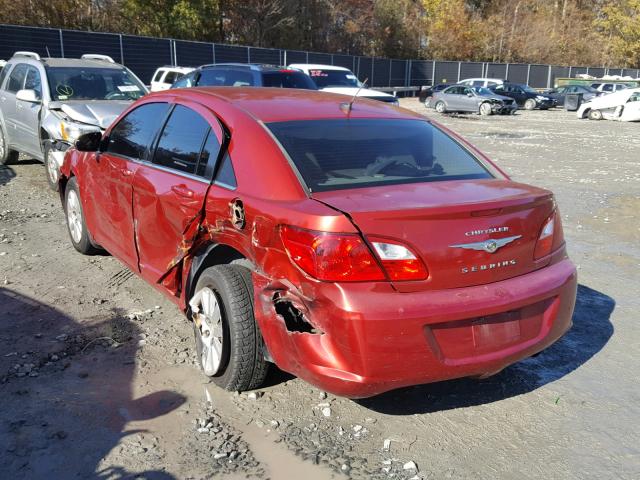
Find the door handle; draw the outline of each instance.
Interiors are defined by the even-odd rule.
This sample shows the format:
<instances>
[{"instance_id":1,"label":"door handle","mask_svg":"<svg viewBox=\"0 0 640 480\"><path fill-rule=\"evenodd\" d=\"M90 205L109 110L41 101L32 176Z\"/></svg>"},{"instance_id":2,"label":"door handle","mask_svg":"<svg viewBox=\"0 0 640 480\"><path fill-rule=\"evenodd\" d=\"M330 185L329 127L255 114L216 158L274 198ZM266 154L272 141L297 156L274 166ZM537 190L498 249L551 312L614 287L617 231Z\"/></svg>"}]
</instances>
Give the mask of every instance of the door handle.
<instances>
[{"instance_id":1,"label":"door handle","mask_svg":"<svg viewBox=\"0 0 640 480\"><path fill-rule=\"evenodd\" d=\"M190 189L184 185L175 185L171 187L171 189L174 193L180 196L187 198L193 198L194 194L194 192Z\"/></svg>"}]
</instances>

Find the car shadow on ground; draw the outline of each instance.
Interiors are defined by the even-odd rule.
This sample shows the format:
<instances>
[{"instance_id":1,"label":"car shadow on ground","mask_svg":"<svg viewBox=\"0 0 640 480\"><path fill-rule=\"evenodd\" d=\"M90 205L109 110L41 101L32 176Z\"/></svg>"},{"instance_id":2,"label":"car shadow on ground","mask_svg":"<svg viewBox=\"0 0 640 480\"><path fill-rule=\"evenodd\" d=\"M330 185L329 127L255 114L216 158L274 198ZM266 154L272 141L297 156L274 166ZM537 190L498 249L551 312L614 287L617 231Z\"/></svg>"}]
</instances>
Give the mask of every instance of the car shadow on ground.
<instances>
[{"instance_id":1,"label":"car shadow on ground","mask_svg":"<svg viewBox=\"0 0 640 480\"><path fill-rule=\"evenodd\" d=\"M173 391L158 391L134 400L132 385L136 372L136 356L139 327L119 311L100 318L84 319L82 324L56 309L6 288L0 288L0 395L3 404L0 416L0 462L2 466L1 478L28 479L75 478L109 480L132 478L167 480L175 478L162 470L131 471L123 465L100 463L116 447L125 444L125 455L143 458L148 454L143 446L126 443L145 431L127 428L128 422L145 420L161 416L177 408L185 402L185 398Z\"/></svg>"},{"instance_id":2,"label":"car shadow on ground","mask_svg":"<svg viewBox=\"0 0 640 480\"><path fill-rule=\"evenodd\" d=\"M2 186L8 183L16 176L15 172L11 167L4 165L0 165L0 186Z\"/></svg>"},{"instance_id":3,"label":"car shadow on ground","mask_svg":"<svg viewBox=\"0 0 640 480\"><path fill-rule=\"evenodd\" d=\"M374 411L391 415L407 415L433 412L490 403L530 392L544 385L559 379L583 365L604 347L612 335L614 330L610 317L615 307L615 302L611 297L583 285L578 285L576 305L573 317L573 327L557 342L536 356L522 361L507 368L498 374L481 381L473 379L461 379L416 386L393 391L371 398L358 400L359 404Z\"/></svg>"}]
</instances>

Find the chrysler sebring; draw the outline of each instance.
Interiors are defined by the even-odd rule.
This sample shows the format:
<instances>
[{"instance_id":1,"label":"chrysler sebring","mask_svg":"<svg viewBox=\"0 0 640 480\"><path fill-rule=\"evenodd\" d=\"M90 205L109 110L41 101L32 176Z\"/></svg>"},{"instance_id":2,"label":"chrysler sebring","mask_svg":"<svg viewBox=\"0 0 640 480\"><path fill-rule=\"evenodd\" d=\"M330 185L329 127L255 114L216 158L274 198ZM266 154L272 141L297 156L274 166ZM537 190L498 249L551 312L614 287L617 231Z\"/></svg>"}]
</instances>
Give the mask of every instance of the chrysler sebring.
<instances>
[{"instance_id":1,"label":"chrysler sebring","mask_svg":"<svg viewBox=\"0 0 640 480\"><path fill-rule=\"evenodd\" d=\"M134 103L103 133L84 134L65 157L60 186L71 242L84 255L105 249L174 302L193 324L200 368L220 387L238 391L260 387L271 363L323 389L347 397L366 397L400 387L460 377L486 377L551 345L569 329L576 295L576 270L566 254L560 215L552 192L513 181L472 145L437 123L405 110L381 102L307 90L225 87L180 89L151 94Z\"/></svg>"}]
</instances>

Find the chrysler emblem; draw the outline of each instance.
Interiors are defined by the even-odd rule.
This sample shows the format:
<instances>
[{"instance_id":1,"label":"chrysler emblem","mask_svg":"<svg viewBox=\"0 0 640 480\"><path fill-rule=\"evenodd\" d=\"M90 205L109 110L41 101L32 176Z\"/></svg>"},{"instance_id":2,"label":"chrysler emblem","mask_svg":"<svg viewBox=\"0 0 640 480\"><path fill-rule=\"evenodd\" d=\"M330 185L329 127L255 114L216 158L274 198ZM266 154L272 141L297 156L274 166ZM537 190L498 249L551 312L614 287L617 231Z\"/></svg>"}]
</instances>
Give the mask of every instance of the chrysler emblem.
<instances>
[{"instance_id":1,"label":"chrysler emblem","mask_svg":"<svg viewBox=\"0 0 640 480\"><path fill-rule=\"evenodd\" d=\"M494 253L500 248L520 238L521 238L521 234L516 236L507 237L499 239L491 239L484 241L462 244L449 245L454 248L460 248L481 251L485 251L488 253Z\"/></svg>"}]
</instances>

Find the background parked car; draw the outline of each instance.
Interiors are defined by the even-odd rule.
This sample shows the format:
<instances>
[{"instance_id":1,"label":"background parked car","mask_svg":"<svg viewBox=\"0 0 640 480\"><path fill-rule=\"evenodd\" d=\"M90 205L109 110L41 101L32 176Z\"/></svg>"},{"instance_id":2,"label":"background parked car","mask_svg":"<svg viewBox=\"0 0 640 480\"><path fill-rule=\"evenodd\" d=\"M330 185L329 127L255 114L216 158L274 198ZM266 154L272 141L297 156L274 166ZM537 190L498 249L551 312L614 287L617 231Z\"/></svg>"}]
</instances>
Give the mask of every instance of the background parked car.
<instances>
[{"instance_id":1,"label":"background parked car","mask_svg":"<svg viewBox=\"0 0 640 480\"><path fill-rule=\"evenodd\" d=\"M553 98L542 94L525 84L518 84L507 82L500 85L490 87L490 89L497 94L509 97L514 99L518 105L523 107L527 110L532 110L537 108L546 110L557 105L557 101Z\"/></svg>"},{"instance_id":2,"label":"background parked car","mask_svg":"<svg viewBox=\"0 0 640 480\"><path fill-rule=\"evenodd\" d=\"M362 97L394 104L398 106L399 102L395 96L380 91L364 88L363 83L358 80L355 74L348 69L338 66L314 64L291 64L288 68L293 68L301 71L310 76L318 88L323 91L348 95L352 97L355 95Z\"/></svg>"},{"instance_id":3,"label":"background parked car","mask_svg":"<svg viewBox=\"0 0 640 480\"><path fill-rule=\"evenodd\" d=\"M0 74L0 164L16 162L20 151L38 160L45 162L48 182L52 189L57 189L59 171L65 152L80 135L92 131L104 131L130 103L147 93L146 87L133 73L107 56L86 54L80 59L58 58L41 58L37 53L17 51Z\"/></svg>"},{"instance_id":4,"label":"background parked car","mask_svg":"<svg viewBox=\"0 0 640 480\"><path fill-rule=\"evenodd\" d=\"M556 100L558 106L564 106L566 95L573 93L582 93L583 102L589 101L602 93L588 86L578 85L566 85L568 86L563 86L552 89L545 93L545 95Z\"/></svg>"},{"instance_id":5,"label":"background parked car","mask_svg":"<svg viewBox=\"0 0 640 480\"><path fill-rule=\"evenodd\" d=\"M503 79L491 78L468 78L470 79L465 79L457 83L463 85L477 87L483 87L488 88L494 86L501 85L507 81Z\"/></svg>"},{"instance_id":6,"label":"background parked car","mask_svg":"<svg viewBox=\"0 0 640 480\"><path fill-rule=\"evenodd\" d=\"M640 87L633 89L623 89L617 92L595 98L590 101L581 105L577 112L578 118L588 118L592 120L599 120L603 119L625 121L640 121Z\"/></svg>"},{"instance_id":7,"label":"background parked car","mask_svg":"<svg viewBox=\"0 0 640 480\"><path fill-rule=\"evenodd\" d=\"M178 79L183 75L187 74L194 70L194 68L187 67L165 66L157 69L152 78L150 85L150 91L154 92L169 89L173 84Z\"/></svg>"},{"instance_id":8,"label":"background parked car","mask_svg":"<svg viewBox=\"0 0 640 480\"><path fill-rule=\"evenodd\" d=\"M478 113L482 115L490 115L494 113L504 114L513 113L517 110L517 103L511 98L499 95L484 87L471 87L463 85L453 85L439 92L435 92L430 101L429 106L433 107L438 113L455 112L465 112Z\"/></svg>"},{"instance_id":9,"label":"background parked car","mask_svg":"<svg viewBox=\"0 0 640 480\"><path fill-rule=\"evenodd\" d=\"M222 63L218 64L204 65L185 75L176 81L171 88L186 88L200 86L231 86L238 87L245 86L291 88L318 90L317 86L309 76L300 71L284 67L259 64Z\"/></svg>"},{"instance_id":10,"label":"background parked car","mask_svg":"<svg viewBox=\"0 0 640 480\"><path fill-rule=\"evenodd\" d=\"M453 84L447 83L442 83L434 86L422 87L419 93L419 101L425 104L425 106L430 106L426 103L429 102L432 96L435 92L439 92L452 85Z\"/></svg>"},{"instance_id":11,"label":"background parked car","mask_svg":"<svg viewBox=\"0 0 640 480\"><path fill-rule=\"evenodd\" d=\"M629 88L627 85L620 83L597 82L591 84L591 88L595 89L601 92L610 93Z\"/></svg>"}]
</instances>

